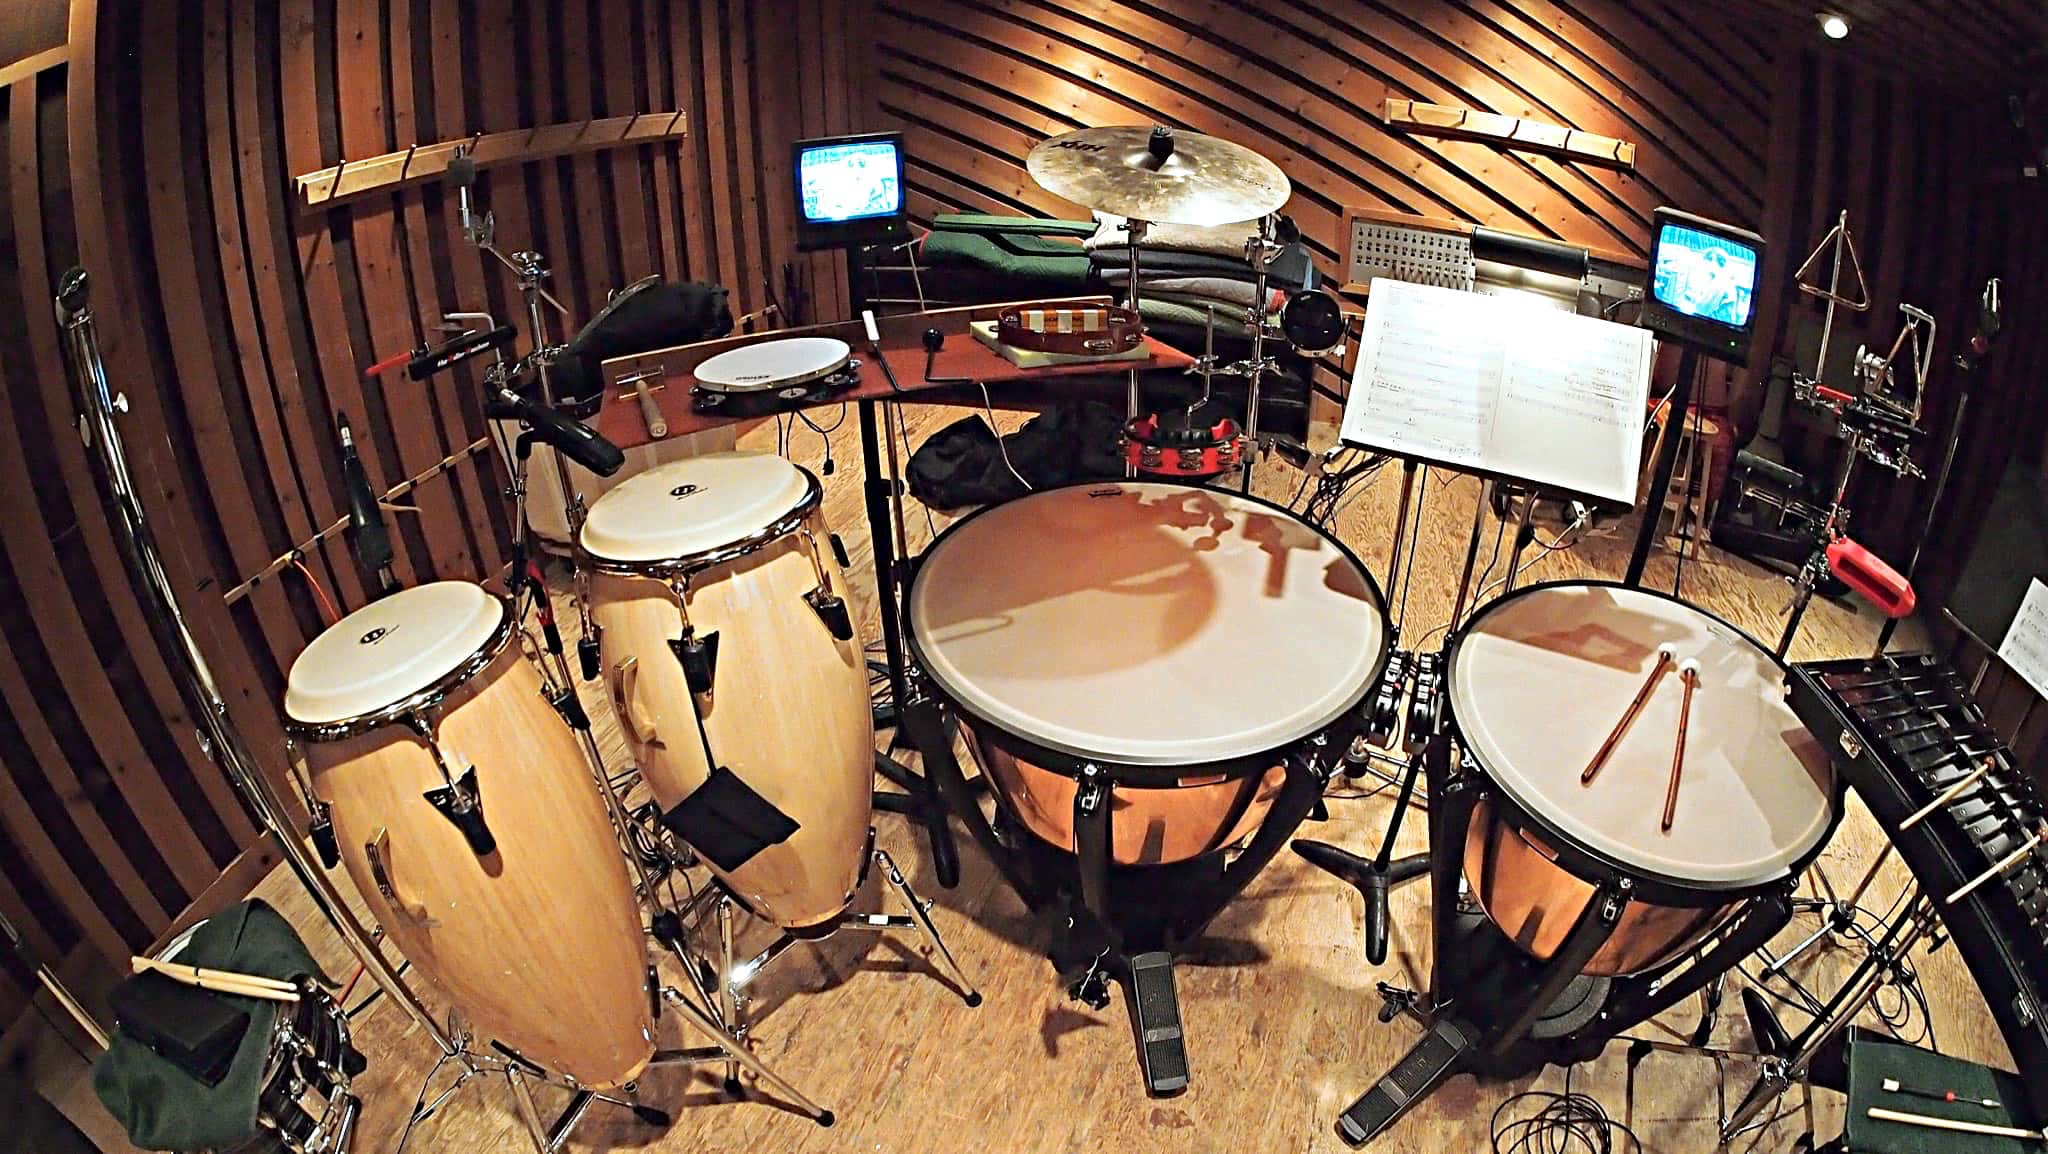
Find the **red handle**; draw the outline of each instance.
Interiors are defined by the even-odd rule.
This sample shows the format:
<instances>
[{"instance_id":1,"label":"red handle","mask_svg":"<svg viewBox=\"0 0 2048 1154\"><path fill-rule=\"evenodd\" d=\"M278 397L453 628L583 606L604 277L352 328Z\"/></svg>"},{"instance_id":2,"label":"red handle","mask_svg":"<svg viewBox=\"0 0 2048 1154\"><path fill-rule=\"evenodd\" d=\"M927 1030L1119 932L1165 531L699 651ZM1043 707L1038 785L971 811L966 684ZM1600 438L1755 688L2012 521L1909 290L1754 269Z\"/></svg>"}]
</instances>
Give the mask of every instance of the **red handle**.
<instances>
[{"instance_id":1,"label":"red handle","mask_svg":"<svg viewBox=\"0 0 2048 1154\"><path fill-rule=\"evenodd\" d=\"M376 363L367 368L364 374L366 378L378 376L397 368L407 363L414 354L409 351L394 355Z\"/></svg>"}]
</instances>

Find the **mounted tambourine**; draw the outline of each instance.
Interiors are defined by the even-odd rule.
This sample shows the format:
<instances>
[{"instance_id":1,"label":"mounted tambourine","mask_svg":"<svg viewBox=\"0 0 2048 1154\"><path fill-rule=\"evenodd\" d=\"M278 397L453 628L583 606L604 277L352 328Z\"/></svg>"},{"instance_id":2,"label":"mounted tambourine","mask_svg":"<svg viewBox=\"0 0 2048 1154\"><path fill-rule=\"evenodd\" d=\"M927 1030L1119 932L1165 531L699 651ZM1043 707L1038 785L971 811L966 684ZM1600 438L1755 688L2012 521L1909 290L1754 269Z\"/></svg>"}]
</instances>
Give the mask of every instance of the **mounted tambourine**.
<instances>
[{"instance_id":1,"label":"mounted tambourine","mask_svg":"<svg viewBox=\"0 0 2048 1154\"><path fill-rule=\"evenodd\" d=\"M693 405L697 412L727 416L758 416L827 400L858 385L860 362L850 356L850 346L842 340L820 337L792 337L746 345L717 354L698 365L694 370Z\"/></svg>"}]
</instances>

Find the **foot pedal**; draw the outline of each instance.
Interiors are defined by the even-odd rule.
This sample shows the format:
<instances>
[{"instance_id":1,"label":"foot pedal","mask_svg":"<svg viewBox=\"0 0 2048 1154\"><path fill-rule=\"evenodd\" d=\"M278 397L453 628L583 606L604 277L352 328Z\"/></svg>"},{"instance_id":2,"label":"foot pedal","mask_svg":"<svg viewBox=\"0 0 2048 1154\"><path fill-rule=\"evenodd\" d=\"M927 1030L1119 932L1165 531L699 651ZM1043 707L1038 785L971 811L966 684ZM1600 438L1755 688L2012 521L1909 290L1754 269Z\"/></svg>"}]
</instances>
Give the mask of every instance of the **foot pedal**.
<instances>
[{"instance_id":1,"label":"foot pedal","mask_svg":"<svg viewBox=\"0 0 2048 1154\"><path fill-rule=\"evenodd\" d=\"M1437 1021L1419 1043L1372 1089L1351 1105L1339 1119L1337 1129L1341 1138L1352 1147L1361 1146L1387 1129L1452 1071L1472 1043L1470 1029L1451 1019Z\"/></svg>"},{"instance_id":2,"label":"foot pedal","mask_svg":"<svg viewBox=\"0 0 2048 1154\"><path fill-rule=\"evenodd\" d=\"M1130 958L1131 1005L1148 1092L1155 1097L1184 1091L1190 1078L1170 954L1159 950Z\"/></svg>"}]
</instances>

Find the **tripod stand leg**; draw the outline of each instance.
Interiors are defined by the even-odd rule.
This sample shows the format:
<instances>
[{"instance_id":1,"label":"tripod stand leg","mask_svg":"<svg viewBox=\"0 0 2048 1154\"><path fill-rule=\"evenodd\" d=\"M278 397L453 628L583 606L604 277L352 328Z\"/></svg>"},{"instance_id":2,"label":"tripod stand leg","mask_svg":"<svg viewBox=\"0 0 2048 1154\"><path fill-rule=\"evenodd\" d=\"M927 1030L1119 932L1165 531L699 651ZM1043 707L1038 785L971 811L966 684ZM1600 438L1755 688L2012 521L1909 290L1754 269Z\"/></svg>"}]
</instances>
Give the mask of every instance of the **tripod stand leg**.
<instances>
[{"instance_id":1,"label":"tripod stand leg","mask_svg":"<svg viewBox=\"0 0 2048 1154\"><path fill-rule=\"evenodd\" d=\"M877 847L873 852L874 861L883 869L885 879L897 892L919 930L951 978L963 992L963 999L969 1007L978 1007L982 1002L982 996L974 986L945 943L929 914L927 903L919 898L888 853Z\"/></svg>"},{"instance_id":2,"label":"tripod stand leg","mask_svg":"<svg viewBox=\"0 0 2048 1154\"><path fill-rule=\"evenodd\" d=\"M734 980L735 955L732 904L730 897L721 897L717 907L721 951L717 993L719 1014L728 1029L743 1042L744 1029L738 1018L738 996ZM724 1089L729 1096L736 1098L743 1096L744 1089L739 1077L738 1061L727 1061L724 1072Z\"/></svg>"},{"instance_id":3,"label":"tripod stand leg","mask_svg":"<svg viewBox=\"0 0 2048 1154\"><path fill-rule=\"evenodd\" d=\"M796 1106L819 1125L829 1127L836 1121L835 1113L819 1106L750 1051L728 1030L707 1012L672 988L666 988L662 991L664 1000L682 1012L698 1029L712 1037L726 1053L757 1078Z\"/></svg>"},{"instance_id":4,"label":"tripod stand leg","mask_svg":"<svg viewBox=\"0 0 2048 1154\"><path fill-rule=\"evenodd\" d=\"M555 1154L555 1148L550 1141L550 1135L542 1123L535 1103L520 1068L509 1065L505 1071L506 1082L516 1111L522 1123L526 1128L538 1154Z\"/></svg>"}]
</instances>

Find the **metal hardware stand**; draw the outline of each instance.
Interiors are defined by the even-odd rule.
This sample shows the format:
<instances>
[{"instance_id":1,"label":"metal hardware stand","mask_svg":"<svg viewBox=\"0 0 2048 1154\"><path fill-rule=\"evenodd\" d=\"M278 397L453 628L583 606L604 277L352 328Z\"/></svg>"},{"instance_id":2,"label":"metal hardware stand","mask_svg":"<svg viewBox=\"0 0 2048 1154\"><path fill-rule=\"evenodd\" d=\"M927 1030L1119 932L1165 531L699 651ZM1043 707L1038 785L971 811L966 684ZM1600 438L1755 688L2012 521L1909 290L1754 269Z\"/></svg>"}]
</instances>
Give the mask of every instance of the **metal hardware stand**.
<instances>
[{"instance_id":1,"label":"metal hardware stand","mask_svg":"<svg viewBox=\"0 0 2048 1154\"><path fill-rule=\"evenodd\" d=\"M873 845L875 835L869 830L869 863L880 867L884 878L905 906L908 914L864 913L841 913L831 933L849 930L876 932L909 929L920 934L968 1007L979 1007L983 999L947 946L930 916L933 901L919 897L887 852ZM801 940L816 940L815 936L801 939L785 931L761 953L742 963L734 953L733 913L738 904L731 894L720 892L715 902L720 942L720 964L717 985L718 1013L736 1039L745 1045L750 1032L743 1018L746 988L773 962ZM737 1059L726 1063L725 1090L735 1098L742 1095Z\"/></svg>"},{"instance_id":2,"label":"metal hardware stand","mask_svg":"<svg viewBox=\"0 0 2048 1154\"><path fill-rule=\"evenodd\" d=\"M1805 1078L1815 1057L1872 1002L1883 985L1896 979L1899 965L1915 945L1936 928L1936 913L1933 900L1913 886L1908 891L1913 897L1814 1021L1789 1042L1785 1053L1765 1056L1758 1080L1720 1129L1723 1144L1748 1131L1767 1105Z\"/></svg>"},{"instance_id":3,"label":"metal hardware stand","mask_svg":"<svg viewBox=\"0 0 2048 1154\"><path fill-rule=\"evenodd\" d=\"M876 728L895 728L899 736L894 745L903 744L901 717L907 694L902 615L903 578L910 563L902 507L903 477L897 462L896 414L893 407L885 411L890 431L886 452L891 474L884 477L882 463L885 452L877 419L878 406L895 403L864 399L857 402L864 474L865 511L873 549L877 596L891 705L877 711ZM903 793L876 791L876 807L905 814L925 827L932 852L936 879L941 887L951 889L959 882L958 849L946 818L947 806L929 775L914 771L879 751L874 759L878 773L907 791ZM847 274L854 316L866 311L865 250L858 248L848 251ZM906 546L900 553L896 546L899 540Z\"/></svg>"}]
</instances>

